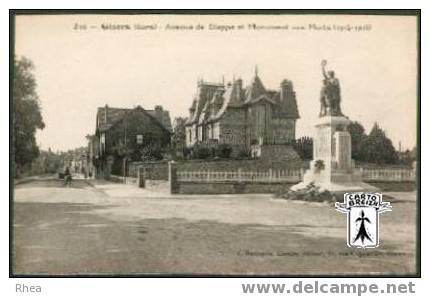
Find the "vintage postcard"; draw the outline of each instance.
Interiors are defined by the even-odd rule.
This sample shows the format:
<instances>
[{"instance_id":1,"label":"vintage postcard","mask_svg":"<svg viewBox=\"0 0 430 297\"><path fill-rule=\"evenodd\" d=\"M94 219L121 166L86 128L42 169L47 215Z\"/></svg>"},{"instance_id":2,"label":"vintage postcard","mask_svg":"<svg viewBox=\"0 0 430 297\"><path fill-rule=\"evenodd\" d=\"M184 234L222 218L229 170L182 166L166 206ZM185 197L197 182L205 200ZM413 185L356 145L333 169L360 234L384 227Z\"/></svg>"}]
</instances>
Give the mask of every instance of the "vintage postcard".
<instances>
[{"instance_id":1,"label":"vintage postcard","mask_svg":"<svg viewBox=\"0 0 430 297\"><path fill-rule=\"evenodd\" d=\"M420 197L419 68L419 11L308 12L270 11L207 11L107 12L33 13L16 11L12 18L11 89L11 182L11 276L173 276L371 276L416 276L420 275L419 232Z\"/></svg>"}]
</instances>

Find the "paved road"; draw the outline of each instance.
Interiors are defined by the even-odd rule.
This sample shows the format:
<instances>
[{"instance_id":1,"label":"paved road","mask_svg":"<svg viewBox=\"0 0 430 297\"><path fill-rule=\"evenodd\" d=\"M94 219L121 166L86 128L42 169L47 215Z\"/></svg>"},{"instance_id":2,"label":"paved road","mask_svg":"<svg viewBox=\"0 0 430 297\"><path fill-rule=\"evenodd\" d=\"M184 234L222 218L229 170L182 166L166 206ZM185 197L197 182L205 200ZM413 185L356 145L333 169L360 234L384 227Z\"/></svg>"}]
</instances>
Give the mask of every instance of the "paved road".
<instances>
[{"instance_id":1,"label":"paved road","mask_svg":"<svg viewBox=\"0 0 430 297\"><path fill-rule=\"evenodd\" d=\"M272 199L269 195L235 196L231 195L179 197L155 197L148 192L126 185L103 183L90 184L82 180L73 182L72 187L64 187L60 181L44 179L17 185L15 189L13 232L14 238L13 245L14 272L20 274L90 274L97 273L120 274L143 273L197 273L201 274L224 273L290 274L365 273L413 273L415 268L415 195L411 193L392 193L396 198L393 212L381 214L381 246L374 250L356 250L345 247L346 218L329 204L296 202Z\"/></svg>"}]
</instances>

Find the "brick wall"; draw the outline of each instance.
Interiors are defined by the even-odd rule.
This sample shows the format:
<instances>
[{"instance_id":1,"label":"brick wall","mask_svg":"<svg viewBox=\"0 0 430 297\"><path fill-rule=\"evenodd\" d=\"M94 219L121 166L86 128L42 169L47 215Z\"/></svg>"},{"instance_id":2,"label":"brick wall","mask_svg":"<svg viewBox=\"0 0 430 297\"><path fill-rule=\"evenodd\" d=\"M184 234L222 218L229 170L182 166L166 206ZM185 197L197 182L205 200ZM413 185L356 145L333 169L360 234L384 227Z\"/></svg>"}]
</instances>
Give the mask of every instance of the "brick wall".
<instances>
[{"instance_id":1,"label":"brick wall","mask_svg":"<svg viewBox=\"0 0 430 297\"><path fill-rule=\"evenodd\" d=\"M160 161L158 162L133 162L129 167L129 175L132 177L137 177L137 171L139 167L144 167L146 173L145 174L145 178L149 180L168 180L168 161Z\"/></svg>"},{"instance_id":2,"label":"brick wall","mask_svg":"<svg viewBox=\"0 0 430 297\"><path fill-rule=\"evenodd\" d=\"M294 183L288 184L290 183L200 183L186 182L182 182L177 184L176 193L181 194L236 194L259 193L277 193L290 187L294 185Z\"/></svg>"},{"instance_id":3,"label":"brick wall","mask_svg":"<svg viewBox=\"0 0 430 297\"><path fill-rule=\"evenodd\" d=\"M246 140L245 131L245 109L229 108L225 113L221 119L219 123L219 143L226 143L231 145L232 149L232 156L237 156L245 147L245 138Z\"/></svg>"}]
</instances>

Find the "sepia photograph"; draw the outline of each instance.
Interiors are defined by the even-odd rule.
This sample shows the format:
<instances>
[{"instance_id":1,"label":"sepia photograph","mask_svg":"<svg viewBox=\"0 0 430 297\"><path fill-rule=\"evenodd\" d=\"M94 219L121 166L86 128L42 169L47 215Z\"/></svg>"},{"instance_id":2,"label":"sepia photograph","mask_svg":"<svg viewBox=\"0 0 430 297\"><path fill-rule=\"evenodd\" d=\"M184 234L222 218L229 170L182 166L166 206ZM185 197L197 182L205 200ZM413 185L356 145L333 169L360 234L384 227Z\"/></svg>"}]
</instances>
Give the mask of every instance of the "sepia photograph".
<instances>
[{"instance_id":1,"label":"sepia photograph","mask_svg":"<svg viewBox=\"0 0 430 297\"><path fill-rule=\"evenodd\" d=\"M339 277L420 277L420 10L336 11L246 11L174 11L15 11L11 14L10 93L10 276L118 277L147 276L221 277L226 276Z\"/></svg>"}]
</instances>

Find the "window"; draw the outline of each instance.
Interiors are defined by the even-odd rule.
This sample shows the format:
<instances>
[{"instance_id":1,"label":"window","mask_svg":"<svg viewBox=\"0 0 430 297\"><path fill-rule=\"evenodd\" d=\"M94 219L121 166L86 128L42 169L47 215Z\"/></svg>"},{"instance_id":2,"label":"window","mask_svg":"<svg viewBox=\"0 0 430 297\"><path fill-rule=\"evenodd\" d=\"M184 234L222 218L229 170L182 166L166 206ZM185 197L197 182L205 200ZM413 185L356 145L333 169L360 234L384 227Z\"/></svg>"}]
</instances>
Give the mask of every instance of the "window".
<instances>
[{"instance_id":1,"label":"window","mask_svg":"<svg viewBox=\"0 0 430 297\"><path fill-rule=\"evenodd\" d=\"M136 143L139 144L143 144L143 135L139 134L140 135L136 135Z\"/></svg>"},{"instance_id":2,"label":"window","mask_svg":"<svg viewBox=\"0 0 430 297\"><path fill-rule=\"evenodd\" d=\"M105 133L101 133L100 138L100 148L102 155L105 151Z\"/></svg>"}]
</instances>

